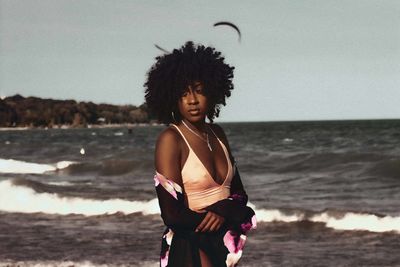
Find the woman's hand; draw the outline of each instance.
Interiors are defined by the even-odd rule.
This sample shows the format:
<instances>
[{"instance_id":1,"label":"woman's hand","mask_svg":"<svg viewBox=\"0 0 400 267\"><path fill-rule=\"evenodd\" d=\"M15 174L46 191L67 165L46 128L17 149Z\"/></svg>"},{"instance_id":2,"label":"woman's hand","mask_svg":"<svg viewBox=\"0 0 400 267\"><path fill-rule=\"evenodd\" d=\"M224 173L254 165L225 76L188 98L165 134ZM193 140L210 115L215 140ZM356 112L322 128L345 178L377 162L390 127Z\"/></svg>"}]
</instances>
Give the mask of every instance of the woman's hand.
<instances>
[{"instance_id":1,"label":"woman's hand","mask_svg":"<svg viewBox=\"0 0 400 267\"><path fill-rule=\"evenodd\" d=\"M208 211L206 215L202 221L197 227L195 231L198 232L211 232L219 230L220 227L224 224L225 220L225 218L217 214L210 211Z\"/></svg>"}]
</instances>

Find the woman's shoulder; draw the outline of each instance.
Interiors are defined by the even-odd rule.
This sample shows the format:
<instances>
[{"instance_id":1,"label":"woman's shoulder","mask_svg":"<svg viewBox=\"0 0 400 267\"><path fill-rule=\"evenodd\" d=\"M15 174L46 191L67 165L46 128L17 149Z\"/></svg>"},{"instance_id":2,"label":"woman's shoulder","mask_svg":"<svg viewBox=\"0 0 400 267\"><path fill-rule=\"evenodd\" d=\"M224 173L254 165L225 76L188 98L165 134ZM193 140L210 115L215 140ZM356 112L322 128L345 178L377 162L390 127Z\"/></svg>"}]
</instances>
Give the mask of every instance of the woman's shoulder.
<instances>
[{"instance_id":1,"label":"woman's shoulder","mask_svg":"<svg viewBox=\"0 0 400 267\"><path fill-rule=\"evenodd\" d=\"M179 143L180 145L181 139L180 135L177 130L174 126L169 126L161 132L158 137L157 142L157 146L161 145L163 146L167 146L171 147L176 148Z\"/></svg>"},{"instance_id":2,"label":"woman's shoulder","mask_svg":"<svg viewBox=\"0 0 400 267\"><path fill-rule=\"evenodd\" d=\"M157 172L173 182L177 183L182 186L181 176L179 166L180 166L181 148L181 143L179 134L176 129L170 126L165 129L159 134L156 145L155 150L155 167Z\"/></svg>"}]
</instances>

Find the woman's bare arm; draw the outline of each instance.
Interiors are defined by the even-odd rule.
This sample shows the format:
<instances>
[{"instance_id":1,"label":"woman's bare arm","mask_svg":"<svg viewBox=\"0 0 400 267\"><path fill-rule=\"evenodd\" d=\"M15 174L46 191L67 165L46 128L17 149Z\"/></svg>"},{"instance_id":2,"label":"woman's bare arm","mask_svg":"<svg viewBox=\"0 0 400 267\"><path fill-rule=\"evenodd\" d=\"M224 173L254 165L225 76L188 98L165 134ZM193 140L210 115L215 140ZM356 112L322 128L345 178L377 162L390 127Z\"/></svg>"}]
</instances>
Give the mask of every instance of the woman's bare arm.
<instances>
[{"instance_id":1,"label":"woman's bare arm","mask_svg":"<svg viewBox=\"0 0 400 267\"><path fill-rule=\"evenodd\" d=\"M155 153L155 167L157 171L169 179L183 187L182 181L180 167L180 145L180 137L176 131L171 128L166 128L159 136L156 144Z\"/></svg>"}]
</instances>

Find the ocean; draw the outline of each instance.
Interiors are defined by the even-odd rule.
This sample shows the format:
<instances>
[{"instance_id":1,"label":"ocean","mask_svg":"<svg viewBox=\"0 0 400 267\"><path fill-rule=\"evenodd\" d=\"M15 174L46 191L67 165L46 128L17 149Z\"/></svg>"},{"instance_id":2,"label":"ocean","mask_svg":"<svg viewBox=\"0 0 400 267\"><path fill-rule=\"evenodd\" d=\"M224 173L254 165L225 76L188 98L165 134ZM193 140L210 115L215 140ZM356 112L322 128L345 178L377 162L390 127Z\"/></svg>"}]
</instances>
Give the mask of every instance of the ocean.
<instances>
[{"instance_id":1,"label":"ocean","mask_svg":"<svg viewBox=\"0 0 400 267\"><path fill-rule=\"evenodd\" d=\"M220 123L227 135L252 206L255 210L258 221L257 229L249 234L240 266L400 266L400 120L377 120L370 121L257 122L247 123ZM160 215L153 182L154 171L153 156L156 137L166 126L137 126L128 131L127 127L111 128L0 130L0 266L158 266L161 236L164 228Z\"/></svg>"}]
</instances>

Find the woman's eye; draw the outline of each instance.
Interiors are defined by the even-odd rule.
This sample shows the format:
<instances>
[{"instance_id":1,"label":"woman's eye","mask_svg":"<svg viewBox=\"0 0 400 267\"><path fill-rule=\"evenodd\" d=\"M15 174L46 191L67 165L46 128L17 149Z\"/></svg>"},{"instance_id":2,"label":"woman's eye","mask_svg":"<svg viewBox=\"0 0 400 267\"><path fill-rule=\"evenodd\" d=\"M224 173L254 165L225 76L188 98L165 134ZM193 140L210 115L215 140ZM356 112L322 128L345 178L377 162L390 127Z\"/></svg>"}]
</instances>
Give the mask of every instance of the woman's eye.
<instances>
[{"instance_id":1,"label":"woman's eye","mask_svg":"<svg viewBox=\"0 0 400 267\"><path fill-rule=\"evenodd\" d=\"M203 89L201 88L197 88L196 91L196 93L201 94L203 94Z\"/></svg>"}]
</instances>

